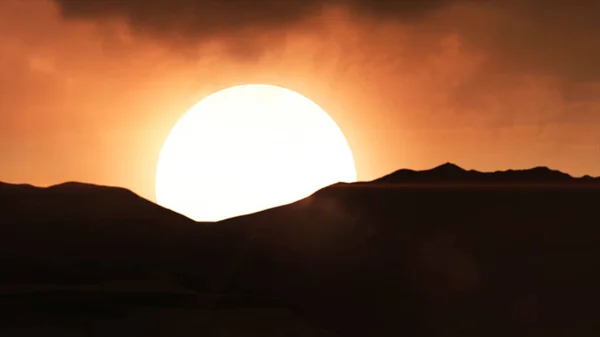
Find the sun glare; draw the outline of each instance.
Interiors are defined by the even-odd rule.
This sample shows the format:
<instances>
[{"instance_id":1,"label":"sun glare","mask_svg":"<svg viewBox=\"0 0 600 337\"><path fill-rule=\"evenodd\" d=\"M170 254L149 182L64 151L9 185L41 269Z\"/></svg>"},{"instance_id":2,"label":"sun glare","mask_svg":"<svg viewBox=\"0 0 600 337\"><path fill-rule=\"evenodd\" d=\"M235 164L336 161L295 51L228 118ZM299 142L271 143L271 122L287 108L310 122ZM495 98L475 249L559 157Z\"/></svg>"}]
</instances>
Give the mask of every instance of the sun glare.
<instances>
[{"instance_id":1,"label":"sun glare","mask_svg":"<svg viewBox=\"0 0 600 337\"><path fill-rule=\"evenodd\" d=\"M338 182L352 182L357 179L352 153L342 132L325 111L309 99L293 91L276 86L257 84L232 87L215 93L199 102L178 121L170 133L161 151L156 174L156 198L160 205L199 221L216 221L290 203L308 196L320 188Z\"/></svg>"}]
</instances>

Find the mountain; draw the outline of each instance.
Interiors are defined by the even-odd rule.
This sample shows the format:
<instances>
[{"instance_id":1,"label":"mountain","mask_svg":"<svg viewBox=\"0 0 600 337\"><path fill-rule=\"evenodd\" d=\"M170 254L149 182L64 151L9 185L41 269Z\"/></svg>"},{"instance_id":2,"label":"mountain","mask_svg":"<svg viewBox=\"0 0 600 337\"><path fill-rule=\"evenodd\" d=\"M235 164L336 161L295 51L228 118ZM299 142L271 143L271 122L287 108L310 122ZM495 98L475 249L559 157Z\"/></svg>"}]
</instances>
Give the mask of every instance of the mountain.
<instances>
[{"instance_id":1,"label":"mountain","mask_svg":"<svg viewBox=\"0 0 600 337\"><path fill-rule=\"evenodd\" d=\"M373 181L372 183L385 183L408 184L420 183L443 184L471 184L475 183L494 184L540 184L587 183L591 181L600 182L600 178L594 178L587 176L580 178L575 178L565 173L544 167L536 167L531 169L521 170L513 170L490 172L481 172L474 170L466 170L452 163L446 163L430 170L418 171L403 169L399 170Z\"/></svg>"},{"instance_id":2,"label":"mountain","mask_svg":"<svg viewBox=\"0 0 600 337\"><path fill-rule=\"evenodd\" d=\"M122 189L73 184L44 188L9 185L0 185L0 251L2 279L17 283L76 283L131 279L166 278L200 293L278 298L282 304L314 325L344 336L471 336L596 335L600 328L598 321L600 297L600 254L597 204L600 197L598 178L575 178L546 168L488 173L464 170L450 163L427 171L400 170L373 182L332 185L299 202L211 224L196 223Z\"/></svg>"}]
</instances>

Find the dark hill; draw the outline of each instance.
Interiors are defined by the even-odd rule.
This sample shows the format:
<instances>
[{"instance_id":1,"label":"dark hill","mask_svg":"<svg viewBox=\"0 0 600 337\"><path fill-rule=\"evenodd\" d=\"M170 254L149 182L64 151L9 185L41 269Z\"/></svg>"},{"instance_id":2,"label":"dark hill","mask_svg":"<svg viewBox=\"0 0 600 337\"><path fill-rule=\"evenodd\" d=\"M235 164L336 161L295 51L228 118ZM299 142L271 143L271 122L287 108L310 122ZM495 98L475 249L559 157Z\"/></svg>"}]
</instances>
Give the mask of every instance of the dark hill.
<instances>
[{"instance_id":1,"label":"dark hill","mask_svg":"<svg viewBox=\"0 0 600 337\"><path fill-rule=\"evenodd\" d=\"M587 176L580 178L575 178L565 173L544 167L536 167L531 169L521 170L513 170L490 172L482 172L474 170L466 170L452 163L447 163L428 170L418 171L403 169L394 172L370 183L385 183L408 184L420 183L435 184L545 184L560 184L569 183L578 184L587 183L593 181L600 183L600 179Z\"/></svg>"},{"instance_id":2,"label":"dark hill","mask_svg":"<svg viewBox=\"0 0 600 337\"><path fill-rule=\"evenodd\" d=\"M203 240L209 236L201 234L207 224L195 222L181 215L161 207L140 197L127 189L76 183L66 183L45 188L22 185L0 184L0 260L4 268L0 269L1 279L5 282L86 282L90 280L119 279L126 277L144 277L169 273L185 264L189 254L196 255L197 246L209 247Z\"/></svg>"},{"instance_id":3,"label":"dark hill","mask_svg":"<svg viewBox=\"0 0 600 337\"><path fill-rule=\"evenodd\" d=\"M72 186L45 189L23 186L0 187L1 226L0 245L4 279L16 282L87 282L110 279L168 277L199 292L280 298L283 303L312 323L345 336L595 336L599 332L600 296L600 230L597 206L600 195L598 179L573 177L544 168L492 173L470 172L449 164L427 171L401 170L370 183L338 184L322 189L310 197L292 204L214 224L198 224L120 189Z\"/></svg>"}]
</instances>

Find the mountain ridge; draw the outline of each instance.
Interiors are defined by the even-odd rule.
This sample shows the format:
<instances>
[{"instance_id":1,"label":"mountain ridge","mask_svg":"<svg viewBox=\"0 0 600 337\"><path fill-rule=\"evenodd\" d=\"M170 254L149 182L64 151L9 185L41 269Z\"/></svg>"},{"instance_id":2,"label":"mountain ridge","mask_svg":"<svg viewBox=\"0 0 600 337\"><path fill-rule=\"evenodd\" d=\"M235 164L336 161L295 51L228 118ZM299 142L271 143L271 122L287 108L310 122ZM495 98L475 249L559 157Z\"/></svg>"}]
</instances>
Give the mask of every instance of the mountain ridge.
<instances>
[{"instance_id":1,"label":"mountain ridge","mask_svg":"<svg viewBox=\"0 0 600 337\"><path fill-rule=\"evenodd\" d=\"M465 169L451 162L447 162L429 169L417 170L402 168L380 177L369 181L360 181L349 183L342 182L323 187L324 188L336 185L383 183L408 183L412 182L419 183L429 180L436 183L446 182L450 183L461 182L476 182L507 183L525 181L529 180L534 183L565 183L600 182L600 177L588 175L576 177L562 171L552 169L546 166L539 166L523 169L512 169L492 171L481 171L473 169ZM90 188L105 189L114 191L127 192L146 200L151 201L140 196L131 190L123 187L82 182L70 181L44 186L38 186L26 183L10 183L0 181L0 188L14 188L19 187L46 190L81 191L89 190Z\"/></svg>"},{"instance_id":2,"label":"mountain ridge","mask_svg":"<svg viewBox=\"0 0 600 337\"><path fill-rule=\"evenodd\" d=\"M430 169L422 170L400 169L369 182L367 183L421 183L425 182L440 183L486 183L499 184L522 183L583 183L596 182L600 183L600 177L594 177L587 175L580 177L576 177L558 170L551 169L545 166L541 166L525 169L517 169L499 170L490 172L480 171L472 169L467 170L453 163L448 162Z\"/></svg>"}]
</instances>

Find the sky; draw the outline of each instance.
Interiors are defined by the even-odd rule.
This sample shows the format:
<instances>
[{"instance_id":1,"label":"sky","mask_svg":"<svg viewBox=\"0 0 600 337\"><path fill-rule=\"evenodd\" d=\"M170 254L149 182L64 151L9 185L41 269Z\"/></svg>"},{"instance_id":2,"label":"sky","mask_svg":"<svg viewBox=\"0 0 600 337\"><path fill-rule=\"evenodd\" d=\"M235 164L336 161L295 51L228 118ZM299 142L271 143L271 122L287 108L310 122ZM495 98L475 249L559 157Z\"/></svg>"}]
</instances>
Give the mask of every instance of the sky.
<instances>
[{"instance_id":1,"label":"sky","mask_svg":"<svg viewBox=\"0 0 600 337\"><path fill-rule=\"evenodd\" d=\"M600 2L589 0L431 0L306 0L0 0L0 181L46 186L70 180L126 187L153 201L156 164L163 142L178 119L199 100L216 91L239 84L264 83L282 86L303 94L326 110L345 134L356 160L358 180L371 180L400 168L427 169L448 161L466 168L487 171L548 166L576 176L600 174Z\"/></svg>"}]
</instances>

